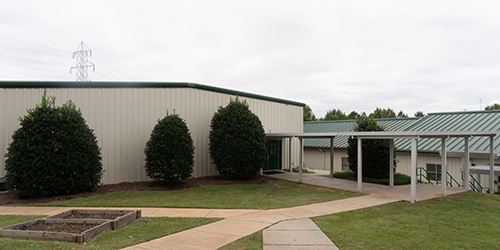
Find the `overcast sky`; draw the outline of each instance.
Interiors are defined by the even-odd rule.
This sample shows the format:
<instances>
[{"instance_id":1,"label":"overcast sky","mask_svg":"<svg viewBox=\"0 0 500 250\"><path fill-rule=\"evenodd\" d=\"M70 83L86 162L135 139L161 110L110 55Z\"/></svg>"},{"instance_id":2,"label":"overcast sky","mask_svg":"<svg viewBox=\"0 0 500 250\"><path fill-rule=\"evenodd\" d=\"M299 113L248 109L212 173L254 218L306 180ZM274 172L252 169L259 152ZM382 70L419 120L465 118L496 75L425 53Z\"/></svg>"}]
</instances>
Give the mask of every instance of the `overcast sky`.
<instances>
[{"instance_id":1,"label":"overcast sky","mask_svg":"<svg viewBox=\"0 0 500 250\"><path fill-rule=\"evenodd\" d=\"M75 70L70 75L70 68L74 62L72 55L82 40L94 52L89 60L95 64L95 72L89 72L91 81L135 81L192 82L302 102L310 105L317 117L323 117L328 110L339 109L347 113L353 110L370 113L377 107L404 111L411 116L419 109L425 113L447 111L478 110L494 103L500 103L500 1L435 1L332 1L255 0L167 1L97 1L2 0L0 11L0 80L47 80L76 81Z\"/></svg>"}]
</instances>

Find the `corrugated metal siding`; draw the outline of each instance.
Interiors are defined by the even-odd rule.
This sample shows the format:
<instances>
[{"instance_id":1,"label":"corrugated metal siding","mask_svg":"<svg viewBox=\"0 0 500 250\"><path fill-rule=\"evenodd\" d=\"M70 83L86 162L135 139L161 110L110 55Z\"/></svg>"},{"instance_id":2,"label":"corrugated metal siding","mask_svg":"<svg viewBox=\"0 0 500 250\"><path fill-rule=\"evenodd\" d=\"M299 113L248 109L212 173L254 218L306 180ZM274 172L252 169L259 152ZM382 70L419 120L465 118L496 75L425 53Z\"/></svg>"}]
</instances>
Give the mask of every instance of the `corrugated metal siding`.
<instances>
[{"instance_id":1,"label":"corrugated metal siding","mask_svg":"<svg viewBox=\"0 0 500 250\"><path fill-rule=\"evenodd\" d=\"M326 170L330 170L330 151L327 149L320 150L316 148L304 148L304 163L305 167L313 169L318 169L323 170L323 167ZM334 150L334 171L342 171L342 158L347 158L348 156L346 150ZM324 167L323 165L323 156L324 158Z\"/></svg>"},{"instance_id":2,"label":"corrugated metal siding","mask_svg":"<svg viewBox=\"0 0 500 250\"><path fill-rule=\"evenodd\" d=\"M61 105L71 99L81 111L89 126L94 132L97 137L102 151L104 172L103 183L114 183L147 180L144 169L144 147L157 121L165 116L167 111L177 113L186 121L195 145L195 163L193 175L197 177L202 176L215 175L216 171L210 161L208 146L208 139L211 118L220 106L226 106L234 95L191 88L48 88L46 94L56 96L56 104ZM1 142L0 147L1 156L0 177L5 175L4 165L5 161L4 155L11 140L12 133L20 127L17 118L26 114L26 108L32 108L40 102L43 92L43 88L19 89L10 89L0 89L0 109L2 120L0 127ZM248 101L251 110L259 116L266 132L293 133L299 133L303 131L302 115L302 107L289 104L250 98L240 98ZM283 164L288 164L288 144L284 142ZM297 152L291 161L298 162ZM298 143L294 143L294 149L298 151Z\"/></svg>"}]
</instances>

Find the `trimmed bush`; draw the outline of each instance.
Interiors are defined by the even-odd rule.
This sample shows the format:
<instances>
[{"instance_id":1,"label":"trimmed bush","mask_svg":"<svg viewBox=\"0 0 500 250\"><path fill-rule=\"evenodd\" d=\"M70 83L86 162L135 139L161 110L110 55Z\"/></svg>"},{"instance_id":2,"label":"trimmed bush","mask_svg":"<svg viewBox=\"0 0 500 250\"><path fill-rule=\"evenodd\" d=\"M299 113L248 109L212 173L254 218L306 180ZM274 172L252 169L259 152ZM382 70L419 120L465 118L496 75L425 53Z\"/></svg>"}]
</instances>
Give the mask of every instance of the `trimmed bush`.
<instances>
[{"instance_id":1,"label":"trimmed bush","mask_svg":"<svg viewBox=\"0 0 500 250\"><path fill-rule=\"evenodd\" d=\"M246 101L239 101L237 97L234 101L232 98L226 107L220 107L211 120L211 130L209 136L209 148L211 159L220 175L225 178L249 179L254 178L262 167L266 158L266 145L265 132L258 116L251 112Z\"/></svg>"},{"instance_id":2,"label":"trimmed bush","mask_svg":"<svg viewBox=\"0 0 500 250\"><path fill-rule=\"evenodd\" d=\"M390 159L389 161L390 153L389 151L390 147L390 141L387 139L364 139L362 142L362 160L363 164L362 173L363 178L384 179L389 178ZM361 114L356 120L356 124L353 130L356 131L384 131L384 128L376 123L374 119L366 116L366 114ZM349 136L347 150L349 166L352 171L357 175L357 139L353 139ZM396 168L396 159L394 165Z\"/></svg>"},{"instance_id":3,"label":"trimmed bush","mask_svg":"<svg viewBox=\"0 0 500 250\"><path fill-rule=\"evenodd\" d=\"M100 182L103 173L100 149L92 129L88 127L81 113L70 100L61 107L55 107L55 97L47 97L45 92L41 103L34 108L26 110L29 114L19 118L21 127L15 131L12 137L13 141L9 146L5 155L6 159L5 165L7 182L5 186L20 198L33 198L93 191Z\"/></svg>"},{"instance_id":4,"label":"trimmed bush","mask_svg":"<svg viewBox=\"0 0 500 250\"><path fill-rule=\"evenodd\" d=\"M194 158L194 145L188 128L184 120L177 114L168 114L156 124L145 147L146 162L145 167L147 176L162 184L174 184L189 178L193 172Z\"/></svg>"}]
</instances>

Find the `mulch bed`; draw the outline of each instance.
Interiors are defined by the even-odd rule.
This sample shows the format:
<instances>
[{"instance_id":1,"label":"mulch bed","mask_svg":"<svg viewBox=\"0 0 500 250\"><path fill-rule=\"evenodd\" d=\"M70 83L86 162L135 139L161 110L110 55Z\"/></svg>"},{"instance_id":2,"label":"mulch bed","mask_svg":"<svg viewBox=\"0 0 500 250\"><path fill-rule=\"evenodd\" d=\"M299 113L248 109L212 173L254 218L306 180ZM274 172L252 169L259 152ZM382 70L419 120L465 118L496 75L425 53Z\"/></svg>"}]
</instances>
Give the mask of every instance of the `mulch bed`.
<instances>
[{"instance_id":1,"label":"mulch bed","mask_svg":"<svg viewBox=\"0 0 500 250\"><path fill-rule=\"evenodd\" d=\"M28 204L43 203L89 197L113 192L128 191L161 191L180 190L194 188L202 186L215 185L255 184L272 184L276 183L276 179L258 175L255 179L249 180L229 180L223 179L219 176L193 178L183 181L177 185L164 186L152 181L134 182L126 182L115 184L102 185L92 192L87 192L83 193L40 198L34 199L20 199L10 193L6 193L4 192L0 194L0 205L19 204Z\"/></svg>"}]
</instances>

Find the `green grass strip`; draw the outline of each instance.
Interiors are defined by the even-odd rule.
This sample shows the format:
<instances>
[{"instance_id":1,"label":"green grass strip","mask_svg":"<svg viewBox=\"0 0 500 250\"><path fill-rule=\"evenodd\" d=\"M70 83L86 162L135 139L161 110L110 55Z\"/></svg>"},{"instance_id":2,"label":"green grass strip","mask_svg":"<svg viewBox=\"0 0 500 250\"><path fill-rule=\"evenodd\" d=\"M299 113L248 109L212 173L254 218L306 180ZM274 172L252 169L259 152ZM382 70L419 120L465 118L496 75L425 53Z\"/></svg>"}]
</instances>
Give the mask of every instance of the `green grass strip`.
<instances>
[{"instance_id":1,"label":"green grass strip","mask_svg":"<svg viewBox=\"0 0 500 250\"><path fill-rule=\"evenodd\" d=\"M143 217L120 229L102 233L91 239L83 243L75 243L51 241L19 240L21 239L0 238L0 249L68 249L97 249L101 250L114 249L118 249L152 240L161 237L220 220L216 218L184 218L162 217ZM0 227L11 225L44 217L38 216L22 216L0 215Z\"/></svg>"},{"instance_id":2,"label":"green grass strip","mask_svg":"<svg viewBox=\"0 0 500 250\"><path fill-rule=\"evenodd\" d=\"M110 193L100 196L95 196L64 201L58 201L50 203L34 204L40 206L62 206L91 207L159 207L182 208L203 208L226 209L270 209L291 207L354 197L359 195L354 193L308 185L300 184L288 181L279 180L273 185L248 184L242 185L210 186L206 186L184 190L166 191L131 191Z\"/></svg>"},{"instance_id":3,"label":"green grass strip","mask_svg":"<svg viewBox=\"0 0 500 250\"><path fill-rule=\"evenodd\" d=\"M259 231L255 233L242 238L238 240L228 244L218 249L219 250L252 250L263 249L263 244L262 231Z\"/></svg>"},{"instance_id":4,"label":"green grass strip","mask_svg":"<svg viewBox=\"0 0 500 250\"><path fill-rule=\"evenodd\" d=\"M430 200L414 204L401 202L353 211L312 218L313 220L339 248L344 249L498 249L500 245L499 239L500 219L500 196L468 192L457 196Z\"/></svg>"}]
</instances>

